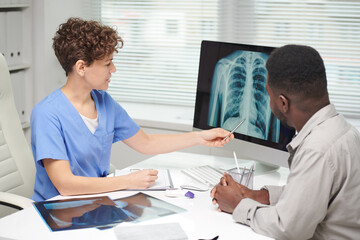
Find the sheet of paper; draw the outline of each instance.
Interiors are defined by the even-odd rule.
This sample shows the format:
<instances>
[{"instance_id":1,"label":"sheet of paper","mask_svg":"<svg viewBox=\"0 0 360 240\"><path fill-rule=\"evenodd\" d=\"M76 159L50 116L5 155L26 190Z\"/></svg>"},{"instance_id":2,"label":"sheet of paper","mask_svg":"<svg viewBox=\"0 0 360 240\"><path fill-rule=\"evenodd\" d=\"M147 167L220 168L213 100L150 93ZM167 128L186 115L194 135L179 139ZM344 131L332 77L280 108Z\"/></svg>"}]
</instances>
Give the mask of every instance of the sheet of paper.
<instances>
[{"instance_id":1,"label":"sheet of paper","mask_svg":"<svg viewBox=\"0 0 360 240\"><path fill-rule=\"evenodd\" d=\"M158 178L154 183L152 186L147 189L141 189L144 190L164 190L168 189L173 188L173 186L170 174L168 169L157 169L158 171ZM138 169L123 169L121 170L115 170L115 176L120 176L128 174L134 171L140 170Z\"/></svg>"},{"instance_id":2,"label":"sheet of paper","mask_svg":"<svg viewBox=\"0 0 360 240\"><path fill-rule=\"evenodd\" d=\"M114 229L115 234L118 240L119 239L136 240L140 239L155 240L183 240L188 239L186 234L181 227L179 223L168 223L164 224L155 224L147 225L125 226L119 226Z\"/></svg>"}]
</instances>

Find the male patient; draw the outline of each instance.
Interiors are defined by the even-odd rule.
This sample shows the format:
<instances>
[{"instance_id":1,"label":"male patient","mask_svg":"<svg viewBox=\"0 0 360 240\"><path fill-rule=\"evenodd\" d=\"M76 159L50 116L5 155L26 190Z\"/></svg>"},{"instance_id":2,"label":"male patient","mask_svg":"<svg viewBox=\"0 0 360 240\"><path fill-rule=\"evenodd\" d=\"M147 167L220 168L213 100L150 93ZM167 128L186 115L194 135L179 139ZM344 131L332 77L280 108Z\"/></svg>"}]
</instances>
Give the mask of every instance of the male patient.
<instances>
[{"instance_id":1,"label":"male patient","mask_svg":"<svg viewBox=\"0 0 360 240\"><path fill-rule=\"evenodd\" d=\"M255 231L264 235L278 239L360 239L360 133L346 121L343 116L337 113L333 105L329 102L325 69L323 62L318 52L311 47L298 45L286 45L274 51L270 56L267 62L268 80L266 86L267 91L270 97L270 105L273 112L283 123L296 129L297 134L287 146L290 156L288 161L290 172L285 186L266 186L260 190L251 190L233 181L230 175L225 174L218 185L212 189L211 194L214 204L218 204L219 210L233 214L233 220L248 225Z\"/></svg>"}]
</instances>

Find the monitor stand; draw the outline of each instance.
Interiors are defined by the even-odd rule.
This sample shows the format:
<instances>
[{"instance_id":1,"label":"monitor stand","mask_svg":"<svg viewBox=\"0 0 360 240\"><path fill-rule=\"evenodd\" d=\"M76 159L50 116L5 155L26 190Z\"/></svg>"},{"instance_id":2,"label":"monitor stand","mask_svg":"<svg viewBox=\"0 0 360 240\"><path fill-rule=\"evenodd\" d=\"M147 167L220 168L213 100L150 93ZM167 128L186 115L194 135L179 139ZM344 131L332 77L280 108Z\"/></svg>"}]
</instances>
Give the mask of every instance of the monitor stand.
<instances>
[{"instance_id":1,"label":"monitor stand","mask_svg":"<svg viewBox=\"0 0 360 240\"><path fill-rule=\"evenodd\" d=\"M269 173L277 171L280 167L275 165L265 164L258 161L254 161L255 163L255 168L254 166L255 171L255 175L260 175Z\"/></svg>"},{"instance_id":2,"label":"monitor stand","mask_svg":"<svg viewBox=\"0 0 360 240\"><path fill-rule=\"evenodd\" d=\"M264 163L260 161L241 158L238 160L240 168L246 167L249 170L254 163L254 174L257 175L261 175L277 171L279 170L280 166ZM232 171L236 170L236 167L234 166L226 170Z\"/></svg>"}]
</instances>

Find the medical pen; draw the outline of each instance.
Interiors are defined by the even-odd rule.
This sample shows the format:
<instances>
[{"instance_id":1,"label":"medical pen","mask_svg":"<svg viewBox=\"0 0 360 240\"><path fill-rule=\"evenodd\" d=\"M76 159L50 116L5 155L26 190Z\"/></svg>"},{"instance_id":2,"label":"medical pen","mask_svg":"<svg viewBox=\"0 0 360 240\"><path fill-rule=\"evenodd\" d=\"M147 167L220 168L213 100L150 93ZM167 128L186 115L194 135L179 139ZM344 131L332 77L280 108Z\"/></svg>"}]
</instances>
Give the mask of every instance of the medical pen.
<instances>
[{"instance_id":1,"label":"medical pen","mask_svg":"<svg viewBox=\"0 0 360 240\"><path fill-rule=\"evenodd\" d=\"M245 117L230 133L221 141L224 141L232 135L230 134L233 134L236 130L237 128L241 126L241 124L245 121Z\"/></svg>"},{"instance_id":2,"label":"medical pen","mask_svg":"<svg viewBox=\"0 0 360 240\"><path fill-rule=\"evenodd\" d=\"M238 173L241 174L240 171L240 170L237 158L235 151L233 151L234 158Z\"/></svg>"},{"instance_id":3,"label":"medical pen","mask_svg":"<svg viewBox=\"0 0 360 240\"><path fill-rule=\"evenodd\" d=\"M242 184L242 180L246 170L246 167L244 167L241 175L239 183Z\"/></svg>"},{"instance_id":4,"label":"medical pen","mask_svg":"<svg viewBox=\"0 0 360 240\"><path fill-rule=\"evenodd\" d=\"M247 188L250 181L250 179L252 176L254 168L254 164L252 164L252 165L247 176L246 183L245 181L245 185Z\"/></svg>"}]
</instances>

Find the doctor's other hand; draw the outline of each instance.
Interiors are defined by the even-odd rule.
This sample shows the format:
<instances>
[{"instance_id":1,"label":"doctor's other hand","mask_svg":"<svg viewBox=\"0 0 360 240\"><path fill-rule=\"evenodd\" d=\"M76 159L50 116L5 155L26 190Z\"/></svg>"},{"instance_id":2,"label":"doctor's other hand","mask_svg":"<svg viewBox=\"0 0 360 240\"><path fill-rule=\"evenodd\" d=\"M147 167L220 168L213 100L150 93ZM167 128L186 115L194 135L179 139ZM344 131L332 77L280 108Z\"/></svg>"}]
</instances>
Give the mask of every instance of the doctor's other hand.
<instances>
[{"instance_id":1,"label":"doctor's other hand","mask_svg":"<svg viewBox=\"0 0 360 240\"><path fill-rule=\"evenodd\" d=\"M224 138L230 134L230 132L224 129L220 128L213 128L215 129L205 130L199 132L201 140L201 145L203 145L211 147L222 147L232 139L234 138L234 135L232 134L225 140L223 141Z\"/></svg>"},{"instance_id":2,"label":"doctor's other hand","mask_svg":"<svg viewBox=\"0 0 360 240\"><path fill-rule=\"evenodd\" d=\"M143 170L138 170L127 175L129 180L128 189L145 189L150 187L158 178L158 171L153 169L147 169Z\"/></svg>"}]
</instances>

